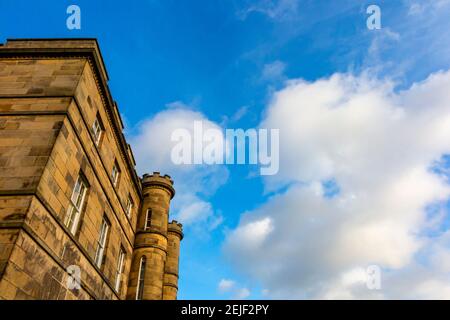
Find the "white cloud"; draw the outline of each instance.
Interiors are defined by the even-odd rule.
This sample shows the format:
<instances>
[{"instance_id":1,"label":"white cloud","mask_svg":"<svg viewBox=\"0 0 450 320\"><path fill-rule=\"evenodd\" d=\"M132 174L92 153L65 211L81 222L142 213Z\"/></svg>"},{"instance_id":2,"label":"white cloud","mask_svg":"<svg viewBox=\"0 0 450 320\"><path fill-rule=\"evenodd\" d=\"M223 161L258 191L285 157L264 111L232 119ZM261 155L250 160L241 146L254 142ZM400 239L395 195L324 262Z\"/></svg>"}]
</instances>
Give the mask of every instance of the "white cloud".
<instances>
[{"instance_id":1,"label":"white cloud","mask_svg":"<svg viewBox=\"0 0 450 320\"><path fill-rule=\"evenodd\" d=\"M218 288L221 293L229 292L230 291L234 288L235 284L235 281L227 279L221 279L219 283Z\"/></svg>"},{"instance_id":2,"label":"white cloud","mask_svg":"<svg viewBox=\"0 0 450 320\"><path fill-rule=\"evenodd\" d=\"M248 114L249 110L249 106L245 105L236 110L230 117L228 116L222 116L221 126L226 128L229 124L232 124L240 120L246 116Z\"/></svg>"},{"instance_id":3,"label":"white cloud","mask_svg":"<svg viewBox=\"0 0 450 320\"><path fill-rule=\"evenodd\" d=\"M280 170L278 175L265 178L266 191L275 193L265 204L253 211L244 213L237 228L228 234L224 249L227 255L239 270L258 281L272 298L383 298L450 297L448 282L449 244L444 233L436 231L436 225L445 229L444 220L449 218L447 212L438 220L430 218L425 210L429 204L442 202L450 198L450 187L445 178L432 172L429 167L443 155L450 152L450 72L439 72L403 91L395 93L392 83L371 78L366 75L337 74L311 83L300 80L291 80L285 88L274 94L260 127L269 128L280 128ZM361 273L372 263L382 268L382 290L368 290ZM339 187L339 193L332 198L323 197L322 182L333 178Z\"/></svg>"},{"instance_id":4,"label":"white cloud","mask_svg":"<svg viewBox=\"0 0 450 320\"><path fill-rule=\"evenodd\" d=\"M183 204L179 210L177 217L181 221L186 224L190 224L196 221L200 220L204 220L209 217L213 215L213 211L212 206L209 202L203 201L197 197L193 196L194 195L188 193L180 196L184 198L182 202Z\"/></svg>"},{"instance_id":5,"label":"white cloud","mask_svg":"<svg viewBox=\"0 0 450 320\"><path fill-rule=\"evenodd\" d=\"M259 13L264 15L271 19L276 20L290 20L296 18L298 9L299 1L297 0L259 0L255 2L254 1L244 9L239 11L237 15L240 19L245 20L250 14L255 13Z\"/></svg>"},{"instance_id":6,"label":"white cloud","mask_svg":"<svg viewBox=\"0 0 450 320\"><path fill-rule=\"evenodd\" d=\"M248 112L249 107L247 106L243 106L240 108L232 115L231 120L234 122L238 121L244 117Z\"/></svg>"},{"instance_id":7,"label":"white cloud","mask_svg":"<svg viewBox=\"0 0 450 320\"><path fill-rule=\"evenodd\" d=\"M443 0L425 1L427 2L422 1L410 0L406 0L406 3L409 9L407 14L414 15L418 15L426 13L427 11L434 10L438 10L450 4L450 0Z\"/></svg>"},{"instance_id":8,"label":"white cloud","mask_svg":"<svg viewBox=\"0 0 450 320\"><path fill-rule=\"evenodd\" d=\"M174 144L171 140L171 134L175 129L182 128L189 130L192 134L194 121L202 121L205 130L209 128L221 129L217 124L209 120L201 113L193 110L179 101L168 105L166 109L160 112L150 119L145 120L141 123L137 134L129 138L137 161L137 169L140 174L156 171L169 174L173 177L176 195L171 205L171 215L188 227L193 225L199 233L216 228L223 220L221 214L215 211L208 199L217 189L228 180L228 170L223 166L175 165L171 160L171 151Z\"/></svg>"},{"instance_id":9,"label":"white cloud","mask_svg":"<svg viewBox=\"0 0 450 320\"><path fill-rule=\"evenodd\" d=\"M281 61L277 60L276 61L264 65L261 77L261 80L266 81L279 81L284 79L284 73L286 66L286 64Z\"/></svg>"},{"instance_id":10,"label":"white cloud","mask_svg":"<svg viewBox=\"0 0 450 320\"><path fill-rule=\"evenodd\" d=\"M258 220L252 221L244 225L240 228L233 231L230 239L232 246L244 246L248 251L260 249L264 243L267 237L273 229L271 217L264 217Z\"/></svg>"},{"instance_id":11,"label":"white cloud","mask_svg":"<svg viewBox=\"0 0 450 320\"><path fill-rule=\"evenodd\" d=\"M450 66L450 34L438 31L450 29L450 21L448 17L450 13L450 0L423 1L411 0L403 0L403 7L398 8L395 15L382 14L382 29L375 32L369 30L363 35L365 39L373 39L368 53L362 68L370 67L377 68L381 75L387 75L391 78L395 77L402 82L419 79L423 79L432 72ZM386 28L392 35L386 34ZM383 12L390 10L382 8Z\"/></svg>"},{"instance_id":12,"label":"white cloud","mask_svg":"<svg viewBox=\"0 0 450 320\"><path fill-rule=\"evenodd\" d=\"M218 285L218 289L221 294L230 294L231 299L235 299L240 300L245 299L249 297L251 293L249 289L245 287L240 287L234 280L226 279L221 279Z\"/></svg>"},{"instance_id":13,"label":"white cloud","mask_svg":"<svg viewBox=\"0 0 450 320\"><path fill-rule=\"evenodd\" d=\"M248 298L250 295L250 290L246 288L241 288L239 289L238 289L233 297L234 299L241 300Z\"/></svg>"}]
</instances>

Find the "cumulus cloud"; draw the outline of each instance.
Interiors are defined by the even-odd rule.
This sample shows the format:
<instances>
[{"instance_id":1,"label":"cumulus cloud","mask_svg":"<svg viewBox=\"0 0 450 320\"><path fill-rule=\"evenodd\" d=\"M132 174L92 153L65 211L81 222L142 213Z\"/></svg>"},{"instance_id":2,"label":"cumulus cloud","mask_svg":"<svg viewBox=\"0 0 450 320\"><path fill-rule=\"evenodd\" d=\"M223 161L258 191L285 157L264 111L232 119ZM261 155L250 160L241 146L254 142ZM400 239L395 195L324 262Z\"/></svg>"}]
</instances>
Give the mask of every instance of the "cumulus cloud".
<instances>
[{"instance_id":1,"label":"cumulus cloud","mask_svg":"<svg viewBox=\"0 0 450 320\"><path fill-rule=\"evenodd\" d=\"M249 289L245 287L240 287L234 280L226 279L221 279L219 282L218 287L218 291L222 294L230 294L232 299L235 299L240 300L245 299L249 297L251 293Z\"/></svg>"},{"instance_id":2,"label":"cumulus cloud","mask_svg":"<svg viewBox=\"0 0 450 320\"><path fill-rule=\"evenodd\" d=\"M233 289L233 288L235 285L235 281L227 279L221 279L218 285L218 288L219 292L223 293L228 292Z\"/></svg>"},{"instance_id":3,"label":"cumulus cloud","mask_svg":"<svg viewBox=\"0 0 450 320\"><path fill-rule=\"evenodd\" d=\"M129 139L134 151L137 162L137 169L140 174L157 171L170 174L174 181L177 194L171 205L172 216L188 227L195 227L199 233L217 227L223 219L220 212L216 212L208 198L222 185L228 180L228 170L223 166L185 165L176 165L171 160L171 154L172 148L176 142L171 141L171 135L174 130L182 128L187 130L193 135L194 121L202 121L205 130L212 128L221 129L217 124L209 120L201 113L180 102L170 103L163 111L144 121L139 125L138 132Z\"/></svg>"},{"instance_id":4,"label":"cumulus cloud","mask_svg":"<svg viewBox=\"0 0 450 320\"><path fill-rule=\"evenodd\" d=\"M255 279L264 287L268 296L275 298L450 298L448 279L449 272L448 210L443 204L450 199L450 186L444 170L433 170L432 166L450 151L450 72L439 72L403 91L396 91L390 81L373 79L366 75L339 74L312 82L293 80L283 89L275 93L260 126L264 128L280 128L280 170L278 175L265 178L265 189L272 195L264 205L242 215L238 226L228 234L223 250L238 270ZM368 265L378 265L382 271L382 290L369 290L364 276ZM326 197L325 181L334 181L339 191L332 197ZM431 214L430 208L434 206L441 206L440 214Z\"/></svg>"}]
</instances>

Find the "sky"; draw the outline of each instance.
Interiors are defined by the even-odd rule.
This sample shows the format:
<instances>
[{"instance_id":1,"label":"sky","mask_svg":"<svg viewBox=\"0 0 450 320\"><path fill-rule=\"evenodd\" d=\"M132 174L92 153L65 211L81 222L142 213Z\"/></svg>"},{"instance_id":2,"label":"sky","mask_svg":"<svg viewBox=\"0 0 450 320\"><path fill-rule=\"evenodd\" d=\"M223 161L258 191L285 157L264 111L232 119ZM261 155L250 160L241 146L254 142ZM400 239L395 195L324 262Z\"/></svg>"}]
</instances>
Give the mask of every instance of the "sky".
<instances>
[{"instance_id":1,"label":"sky","mask_svg":"<svg viewBox=\"0 0 450 320\"><path fill-rule=\"evenodd\" d=\"M98 39L110 78L109 85L125 123L125 134L133 148L139 173L158 171L173 176L177 193L171 208L171 216L183 223L185 234L181 249L179 299L335 299L450 298L450 32L450 0L340 1L283 0L159 1L10 1L0 0L0 42L9 38L94 37ZM280 171L274 176L260 176L257 165L200 165L178 166L171 162L171 132L178 128L192 128L193 121L201 121L210 128L271 128L280 130ZM69 30L66 26L67 6L77 4L81 10L81 30ZM381 29L368 30L366 8L374 3L381 9ZM367 285L367 267L375 265L381 270L381 288L372 291Z\"/></svg>"}]
</instances>

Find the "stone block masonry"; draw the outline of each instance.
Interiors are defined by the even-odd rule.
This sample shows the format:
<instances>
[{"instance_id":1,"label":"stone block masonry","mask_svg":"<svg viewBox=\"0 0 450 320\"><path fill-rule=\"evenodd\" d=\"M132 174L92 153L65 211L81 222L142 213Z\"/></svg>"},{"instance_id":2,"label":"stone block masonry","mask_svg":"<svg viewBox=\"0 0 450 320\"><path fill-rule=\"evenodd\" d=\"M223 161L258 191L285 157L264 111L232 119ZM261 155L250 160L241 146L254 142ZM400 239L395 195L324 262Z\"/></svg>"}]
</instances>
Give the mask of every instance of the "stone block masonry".
<instances>
[{"instance_id":1,"label":"stone block masonry","mask_svg":"<svg viewBox=\"0 0 450 320\"><path fill-rule=\"evenodd\" d=\"M113 100L107 84L108 77L96 39L24 39L7 41L0 49L0 299L177 299L180 241L183 236L181 223L169 222L170 201L176 193L171 178L157 173L138 178L132 152L122 133L123 127L117 105ZM79 288L71 288L67 268L74 265L80 268Z\"/></svg>"}]
</instances>

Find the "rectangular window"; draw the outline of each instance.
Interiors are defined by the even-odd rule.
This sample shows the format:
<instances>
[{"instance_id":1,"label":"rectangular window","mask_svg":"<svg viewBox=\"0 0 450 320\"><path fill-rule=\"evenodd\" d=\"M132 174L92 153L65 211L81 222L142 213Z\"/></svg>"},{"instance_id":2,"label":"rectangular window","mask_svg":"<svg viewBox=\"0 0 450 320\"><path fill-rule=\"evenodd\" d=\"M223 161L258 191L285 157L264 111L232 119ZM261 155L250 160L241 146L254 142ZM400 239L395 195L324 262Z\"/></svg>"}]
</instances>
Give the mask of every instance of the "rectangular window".
<instances>
[{"instance_id":1,"label":"rectangular window","mask_svg":"<svg viewBox=\"0 0 450 320\"><path fill-rule=\"evenodd\" d=\"M115 161L112 170L111 177L114 186L117 186L119 180L120 172L120 170L117 161Z\"/></svg>"},{"instance_id":2,"label":"rectangular window","mask_svg":"<svg viewBox=\"0 0 450 320\"><path fill-rule=\"evenodd\" d=\"M151 209L148 209L146 213L145 228L145 230L149 230L151 225L152 212Z\"/></svg>"},{"instance_id":3,"label":"rectangular window","mask_svg":"<svg viewBox=\"0 0 450 320\"><path fill-rule=\"evenodd\" d=\"M116 275L115 290L120 293L121 285L121 280L124 266L125 256L125 252L123 248L120 248L118 263L117 264Z\"/></svg>"},{"instance_id":4,"label":"rectangular window","mask_svg":"<svg viewBox=\"0 0 450 320\"><path fill-rule=\"evenodd\" d=\"M99 145L103 132L104 131L102 123L98 115L94 121L91 130L92 128L92 133L94 137L94 141L97 146Z\"/></svg>"},{"instance_id":5,"label":"rectangular window","mask_svg":"<svg viewBox=\"0 0 450 320\"><path fill-rule=\"evenodd\" d=\"M103 260L106 244L107 239L110 226L109 222L105 216L102 221L102 223L99 236L97 243L97 247L95 257L95 262L98 267L101 267Z\"/></svg>"},{"instance_id":6,"label":"rectangular window","mask_svg":"<svg viewBox=\"0 0 450 320\"><path fill-rule=\"evenodd\" d=\"M71 198L71 202L64 223L71 233L75 236L79 222L80 216L85 202L86 192L87 194L88 185L85 178L80 174L76 182Z\"/></svg>"},{"instance_id":7,"label":"rectangular window","mask_svg":"<svg viewBox=\"0 0 450 320\"><path fill-rule=\"evenodd\" d=\"M138 281L136 291L136 300L142 300L143 296L144 285L145 279L146 258L145 256L142 256L140 261L138 277Z\"/></svg>"},{"instance_id":8,"label":"rectangular window","mask_svg":"<svg viewBox=\"0 0 450 320\"><path fill-rule=\"evenodd\" d=\"M133 201L131 197L131 195L129 195L127 201L126 213L128 217L131 217L131 215L134 205Z\"/></svg>"}]
</instances>

